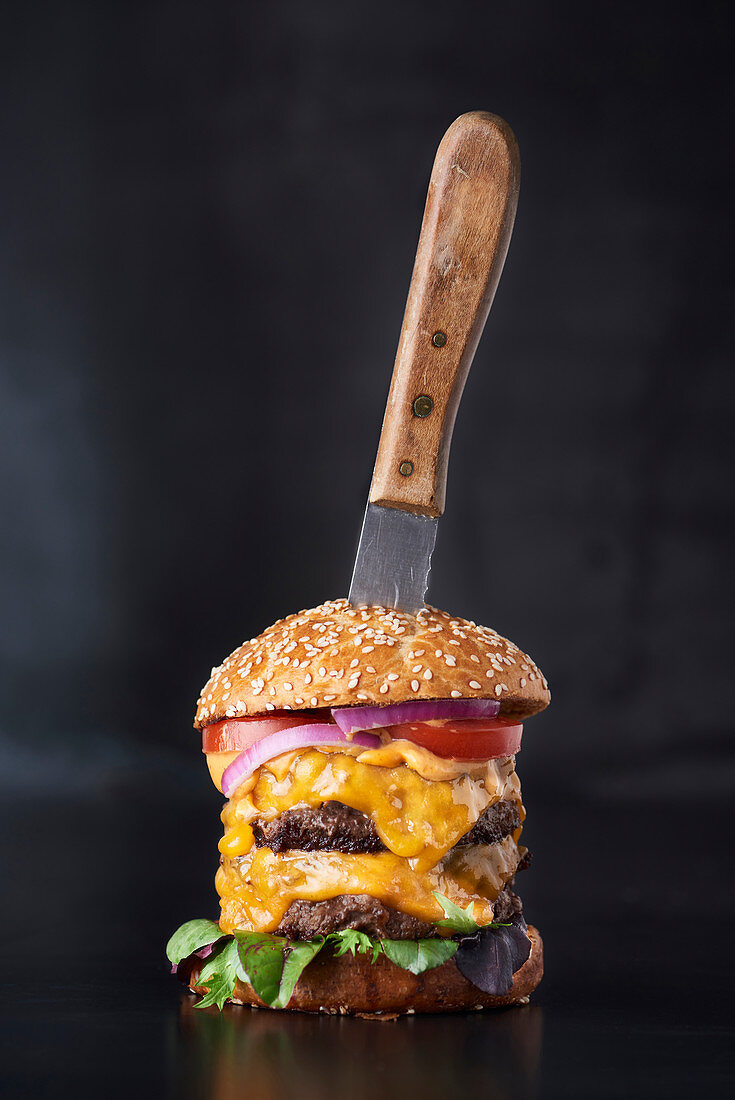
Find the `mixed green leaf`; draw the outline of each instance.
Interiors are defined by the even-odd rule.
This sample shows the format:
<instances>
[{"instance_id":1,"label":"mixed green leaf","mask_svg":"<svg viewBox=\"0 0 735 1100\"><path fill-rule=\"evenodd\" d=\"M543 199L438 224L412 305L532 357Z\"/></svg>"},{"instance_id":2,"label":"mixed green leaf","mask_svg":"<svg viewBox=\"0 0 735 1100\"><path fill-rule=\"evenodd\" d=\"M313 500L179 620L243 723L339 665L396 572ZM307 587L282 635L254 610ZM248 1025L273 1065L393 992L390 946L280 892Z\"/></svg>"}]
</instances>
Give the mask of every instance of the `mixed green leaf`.
<instances>
[{"instance_id":1,"label":"mixed green leaf","mask_svg":"<svg viewBox=\"0 0 735 1100\"><path fill-rule=\"evenodd\" d=\"M194 919L183 924L170 938L166 947L166 954L172 964L176 965L189 956L202 948L213 944L223 936L218 924L210 920L202 919Z\"/></svg>"},{"instance_id":2,"label":"mixed green leaf","mask_svg":"<svg viewBox=\"0 0 735 1100\"><path fill-rule=\"evenodd\" d=\"M199 1003L198 1007L203 1008L215 1005L221 1010L234 989L239 973L238 945L235 939L229 940L206 961L199 975L199 981L203 987L207 988L208 992Z\"/></svg>"},{"instance_id":3,"label":"mixed green leaf","mask_svg":"<svg viewBox=\"0 0 735 1100\"><path fill-rule=\"evenodd\" d=\"M458 943L451 939L428 938L417 940L379 940L381 949L389 960L403 969L417 975L434 968L449 960L456 952L458 948Z\"/></svg>"},{"instance_id":4,"label":"mixed green leaf","mask_svg":"<svg viewBox=\"0 0 735 1100\"><path fill-rule=\"evenodd\" d=\"M434 896L446 914L446 919L436 922L438 927L445 927L455 932L465 934L473 934L478 931L479 927L473 918L474 902L470 902L466 909L462 909L449 899L438 892L434 892Z\"/></svg>"},{"instance_id":5,"label":"mixed green leaf","mask_svg":"<svg viewBox=\"0 0 735 1100\"><path fill-rule=\"evenodd\" d=\"M372 964L382 954L395 965L416 975L437 967L454 957L463 974L479 988L496 993L506 992L512 984L512 975L529 955L530 943L525 935L525 924L478 926L472 916L472 903L464 910L440 894L435 894L447 917L436 925L452 930L457 936L406 940L375 939L359 931L350 929L305 941L292 941L272 934L239 932L232 935L224 934L214 921L194 919L181 926L167 944L167 955L175 969L187 959L200 960L203 964L196 983L208 991L196 1007L203 1008L215 1005L220 1009L233 994L237 980L249 983L263 1002L273 1008L286 1008L301 974L326 945L337 958L348 953L370 955ZM493 935L509 929L503 936Z\"/></svg>"}]
</instances>

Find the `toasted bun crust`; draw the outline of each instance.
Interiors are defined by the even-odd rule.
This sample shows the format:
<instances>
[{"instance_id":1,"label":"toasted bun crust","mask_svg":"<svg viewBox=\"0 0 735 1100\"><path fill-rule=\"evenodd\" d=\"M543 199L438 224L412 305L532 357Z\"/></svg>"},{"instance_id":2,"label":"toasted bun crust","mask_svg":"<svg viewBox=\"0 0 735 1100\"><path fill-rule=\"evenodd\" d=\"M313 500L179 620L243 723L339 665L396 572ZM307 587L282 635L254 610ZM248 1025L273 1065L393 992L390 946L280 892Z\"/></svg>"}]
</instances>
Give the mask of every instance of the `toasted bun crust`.
<instances>
[{"instance_id":1,"label":"toasted bun crust","mask_svg":"<svg viewBox=\"0 0 735 1100\"><path fill-rule=\"evenodd\" d=\"M225 718L264 715L273 710L388 704L420 699L491 698L500 700L500 714L522 719L543 710L551 700L547 682L531 658L493 630L427 606L415 615L381 607L353 609L344 598L281 619L258 636L242 644L212 673L198 700L195 727L199 729Z\"/></svg>"},{"instance_id":2,"label":"toasted bun crust","mask_svg":"<svg viewBox=\"0 0 735 1100\"><path fill-rule=\"evenodd\" d=\"M346 954L338 958L323 952L305 969L295 988L287 1010L336 1014L389 1014L453 1012L524 1003L543 977L543 946L540 934L534 926L528 926L527 932L532 944L529 958L515 975L511 991L503 997L492 996L479 990L460 973L453 960L417 976L398 967L382 955L373 964L367 956ZM238 981L231 1002L267 1008L249 984ZM189 977L189 986L196 993L203 994L205 990L197 985L199 970L197 966Z\"/></svg>"}]
</instances>

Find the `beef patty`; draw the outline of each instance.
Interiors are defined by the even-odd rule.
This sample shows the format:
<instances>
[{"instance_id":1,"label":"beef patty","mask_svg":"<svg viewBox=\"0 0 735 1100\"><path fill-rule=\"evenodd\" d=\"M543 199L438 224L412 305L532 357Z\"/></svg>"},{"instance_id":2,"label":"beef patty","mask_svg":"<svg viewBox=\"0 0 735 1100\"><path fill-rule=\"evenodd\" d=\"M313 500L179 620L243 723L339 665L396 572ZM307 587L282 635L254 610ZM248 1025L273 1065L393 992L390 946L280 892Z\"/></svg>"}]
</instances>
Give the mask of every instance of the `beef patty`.
<instances>
[{"instance_id":1,"label":"beef patty","mask_svg":"<svg viewBox=\"0 0 735 1100\"><path fill-rule=\"evenodd\" d=\"M256 819L253 824L256 847L267 847L277 853L289 850L314 851L338 851L346 853L373 853L385 850L374 823L366 814L335 801L328 801L317 809L300 809L288 810L272 821L264 822ZM458 841L458 845L496 843L512 833L520 824L520 815L516 802L500 801L487 808L470 831Z\"/></svg>"},{"instance_id":2,"label":"beef patty","mask_svg":"<svg viewBox=\"0 0 735 1100\"><path fill-rule=\"evenodd\" d=\"M287 810L274 820L267 822L256 820L252 823L256 846L269 848L277 853L289 850L314 851L338 851L346 853L373 853L386 850L372 820L366 814L336 801L328 801L316 809L301 809Z\"/></svg>"},{"instance_id":3,"label":"beef patty","mask_svg":"<svg viewBox=\"0 0 735 1100\"><path fill-rule=\"evenodd\" d=\"M293 940L309 939L350 928L376 938L397 939L431 938L438 935L436 926L389 907L369 895L340 895L334 898L317 902L298 900L291 903L275 933ZM500 922L509 920L511 916L522 913L522 900L507 886L497 898L494 908L494 920Z\"/></svg>"}]
</instances>

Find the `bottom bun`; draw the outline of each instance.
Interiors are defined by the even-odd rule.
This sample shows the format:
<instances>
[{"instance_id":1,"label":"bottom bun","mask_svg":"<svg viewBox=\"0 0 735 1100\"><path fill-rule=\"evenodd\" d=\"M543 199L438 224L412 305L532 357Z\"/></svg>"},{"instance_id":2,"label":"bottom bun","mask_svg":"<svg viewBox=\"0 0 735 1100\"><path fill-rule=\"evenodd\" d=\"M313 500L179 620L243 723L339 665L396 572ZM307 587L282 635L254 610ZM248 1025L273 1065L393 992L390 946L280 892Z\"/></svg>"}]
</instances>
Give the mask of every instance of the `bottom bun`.
<instances>
[{"instance_id":1,"label":"bottom bun","mask_svg":"<svg viewBox=\"0 0 735 1100\"><path fill-rule=\"evenodd\" d=\"M543 944L538 930L529 924L527 933L531 941L531 952L525 963L515 974L511 990L505 996L493 996L478 989L461 974L452 960L416 976L392 963L382 954L373 964L367 956L346 954L338 958L332 955L320 954L302 973L286 1010L318 1013L392 1016L409 1013L455 1012L526 1003L530 994L538 985L543 975ZM229 1002L268 1008L248 983L238 981ZM199 968L195 968L189 979L190 988L197 993L205 993L197 984Z\"/></svg>"}]
</instances>

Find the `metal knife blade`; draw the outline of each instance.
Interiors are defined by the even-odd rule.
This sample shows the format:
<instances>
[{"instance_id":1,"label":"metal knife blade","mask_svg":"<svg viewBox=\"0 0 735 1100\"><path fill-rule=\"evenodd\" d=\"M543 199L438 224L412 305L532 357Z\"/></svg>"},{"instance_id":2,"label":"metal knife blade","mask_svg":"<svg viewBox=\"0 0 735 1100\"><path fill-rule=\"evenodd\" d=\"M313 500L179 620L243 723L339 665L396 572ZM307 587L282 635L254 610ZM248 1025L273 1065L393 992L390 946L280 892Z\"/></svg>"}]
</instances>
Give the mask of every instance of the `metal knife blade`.
<instances>
[{"instance_id":1,"label":"metal knife blade","mask_svg":"<svg viewBox=\"0 0 735 1100\"><path fill-rule=\"evenodd\" d=\"M439 518L444 511L448 461L453 428L462 391L498 282L509 243L518 195L520 163L513 132L502 119L484 112L469 112L455 121L442 139L434 162L419 242L349 595L352 606L384 605L415 614L423 607Z\"/></svg>"},{"instance_id":2,"label":"metal knife blade","mask_svg":"<svg viewBox=\"0 0 735 1100\"><path fill-rule=\"evenodd\" d=\"M414 514L398 509L367 503L349 594L349 602L354 606L378 605L396 608L415 614L423 607L437 531L438 519Z\"/></svg>"}]
</instances>

